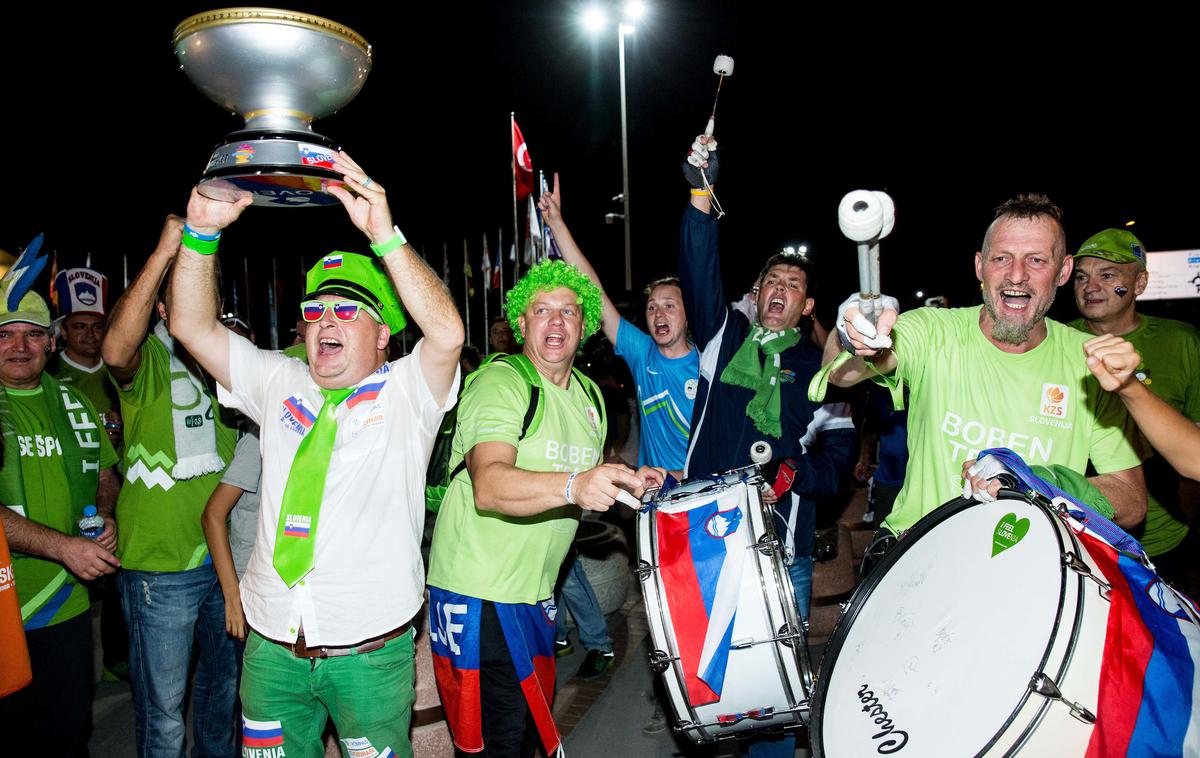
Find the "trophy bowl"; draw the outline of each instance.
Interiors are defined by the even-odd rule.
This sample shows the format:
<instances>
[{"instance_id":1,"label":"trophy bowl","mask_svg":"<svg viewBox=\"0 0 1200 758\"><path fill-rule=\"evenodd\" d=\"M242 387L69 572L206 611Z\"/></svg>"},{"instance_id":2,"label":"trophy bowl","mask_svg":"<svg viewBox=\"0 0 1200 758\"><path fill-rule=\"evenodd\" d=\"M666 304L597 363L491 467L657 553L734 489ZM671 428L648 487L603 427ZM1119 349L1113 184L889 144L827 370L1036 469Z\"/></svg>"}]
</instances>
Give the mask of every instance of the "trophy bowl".
<instances>
[{"instance_id":1,"label":"trophy bowl","mask_svg":"<svg viewBox=\"0 0 1200 758\"><path fill-rule=\"evenodd\" d=\"M312 130L312 121L340 110L360 91L371 68L371 47L361 35L338 23L317 16L270 8L244 7L208 11L187 18L175 28L173 44L180 66L194 85L212 101L245 119L245 129L230 133L212 153L197 188L204 196L229 202L250 192L255 205L297 207L328 205L339 202L325 189L342 184L341 176L332 169L333 154L340 146Z\"/></svg>"}]
</instances>

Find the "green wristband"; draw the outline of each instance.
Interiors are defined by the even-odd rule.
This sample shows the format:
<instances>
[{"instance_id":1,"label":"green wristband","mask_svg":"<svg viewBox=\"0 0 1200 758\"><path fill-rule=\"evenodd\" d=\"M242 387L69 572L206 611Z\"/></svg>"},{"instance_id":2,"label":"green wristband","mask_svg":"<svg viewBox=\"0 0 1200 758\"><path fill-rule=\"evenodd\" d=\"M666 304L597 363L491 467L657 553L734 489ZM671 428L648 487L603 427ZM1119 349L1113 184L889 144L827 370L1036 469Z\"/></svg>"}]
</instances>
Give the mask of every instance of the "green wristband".
<instances>
[{"instance_id":1,"label":"green wristband","mask_svg":"<svg viewBox=\"0 0 1200 758\"><path fill-rule=\"evenodd\" d=\"M211 255L216 253L218 248L219 239L210 240L202 240L185 233L182 238L182 246L199 254L204 255Z\"/></svg>"},{"instance_id":2,"label":"green wristband","mask_svg":"<svg viewBox=\"0 0 1200 758\"><path fill-rule=\"evenodd\" d=\"M407 240L397 226L393 225L395 236L386 242L378 244L371 244L370 247L377 257L381 258L387 254L407 244Z\"/></svg>"}]
</instances>

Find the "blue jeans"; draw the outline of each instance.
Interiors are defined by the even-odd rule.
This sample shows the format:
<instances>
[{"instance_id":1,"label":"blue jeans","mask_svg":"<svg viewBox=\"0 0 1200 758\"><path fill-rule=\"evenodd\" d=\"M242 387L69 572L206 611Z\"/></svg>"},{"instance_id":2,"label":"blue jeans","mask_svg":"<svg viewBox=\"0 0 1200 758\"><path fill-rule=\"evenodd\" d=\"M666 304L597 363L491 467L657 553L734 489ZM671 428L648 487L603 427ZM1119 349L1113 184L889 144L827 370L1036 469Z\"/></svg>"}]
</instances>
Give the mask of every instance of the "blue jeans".
<instances>
[{"instance_id":1,"label":"blue jeans","mask_svg":"<svg viewBox=\"0 0 1200 758\"><path fill-rule=\"evenodd\" d=\"M130 642L129 660L139 758L183 758L185 742L184 703L194 642L199 647L192 699L194 745L191 758L229 758L234 755L233 729L236 688L236 662L233 642L225 630L223 596L211 564L187 571L175 572L120 571L119 581Z\"/></svg>"},{"instance_id":2,"label":"blue jeans","mask_svg":"<svg viewBox=\"0 0 1200 758\"><path fill-rule=\"evenodd\" d=\"M788 573L791 579L796 605L802 620L807 620L810 606L813 569L813 560L812 556L802 557L796 556L788 569Z\"/></svg>"},{"instance_id":3,"label":"blue jeans","mask_svg":"<svg viewBox=\"0 0 1200 758\"><path fill-rule=\"evenodd\" d=\"M587 650L598 650L604 652L612 652L613 642L608 632L605 618L579 558L577 556L566 573L556 599L559 612L556 616L556 641L566 641L568 634L565 616L561 611L565 604L569 608L578 628L580 644Z\"/></svg>"},{"instance_id":4,"label":"blue jeans","mask_svg":"<svg viewBox=\"0 0 1200 758\"><path fill-rule=\"evenodd\" d=\"M810 605L813 568L813 558L809 557L796 557L787 569L792 582L797 608L802 620L807 620ZM782 734L766 735L754 739L748 743L747 755L751 758L792 758L796 750L796 739L794 730Z\"/></svg>"}]
</instances>

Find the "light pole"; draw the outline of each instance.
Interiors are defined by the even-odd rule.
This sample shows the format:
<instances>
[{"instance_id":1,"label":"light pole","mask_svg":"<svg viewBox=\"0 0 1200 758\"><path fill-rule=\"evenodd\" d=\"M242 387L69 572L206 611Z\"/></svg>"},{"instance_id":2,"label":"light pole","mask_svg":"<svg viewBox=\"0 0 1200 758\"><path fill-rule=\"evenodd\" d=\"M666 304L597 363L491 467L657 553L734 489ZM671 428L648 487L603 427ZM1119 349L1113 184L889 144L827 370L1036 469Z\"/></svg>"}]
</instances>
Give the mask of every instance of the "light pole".
<instances>
[{"instance_id":1,"label":"light pole","mask_svg":"<svg viewBox=\"0 0 1200 758\"><path fill-rule=\"evenodd\" d=\"M619 65L622 160L623 190L622 192L624 223L625 292L632 292L631 251L631 227L629 175L626 84L625 69L625 55L624 36L634 30L631 25L620 23L618 27L618 43Z\"/></svg>"},{"instance_id":2,"label":"light pole","mask_svg":"<svg viewBox=\"0 0 1200 758\"><path fill-rule=\"evenodd\" d=\"M632 291L631 227L628 146L628 125L625 53L624 37L634 31L633 22L640 20L647 11L643 2L631 1L623 4L623 19L617 26L619 69L619 84L621 131L622 173L622 192L620 196L622 207L621 219L624 226L625 290ZM592 6L585 10L583 18L584 24L591 31L596 32L605 25L605 13L597 6ZM606 223L613 223L616 219L616 214L607 214Z\"/></svg>"}]
</instances>

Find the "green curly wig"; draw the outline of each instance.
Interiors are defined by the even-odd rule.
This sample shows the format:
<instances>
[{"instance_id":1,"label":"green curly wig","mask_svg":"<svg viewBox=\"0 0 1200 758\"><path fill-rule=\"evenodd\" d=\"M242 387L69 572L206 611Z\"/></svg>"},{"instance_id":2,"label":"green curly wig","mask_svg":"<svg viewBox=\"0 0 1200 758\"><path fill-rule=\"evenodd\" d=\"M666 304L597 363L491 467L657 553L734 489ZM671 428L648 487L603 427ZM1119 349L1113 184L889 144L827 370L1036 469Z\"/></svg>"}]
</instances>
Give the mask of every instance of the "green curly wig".
<instances>
[{"instance_id":1,"label":"green curly wig","mask_svg":"<svg viewBox=\"0 0 1200 758\"><path fill-rule=\"evenodd\" d=\"M561 260L546 260L532 267L506 295L505 311L517 344L524 344L524 339L519 327L518 317L523 314L536 293L549 291L566 286L577 294L577 303L582 306L584 318L584 331L580 345L587 341L600 327L602 307L602 291L585 275L575 267Z\"/></svg>"}]
</instances>

